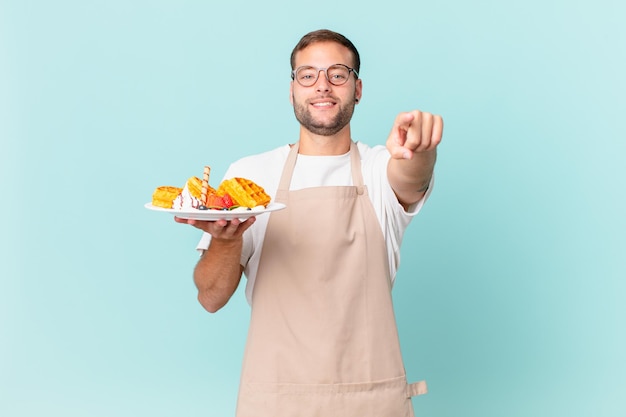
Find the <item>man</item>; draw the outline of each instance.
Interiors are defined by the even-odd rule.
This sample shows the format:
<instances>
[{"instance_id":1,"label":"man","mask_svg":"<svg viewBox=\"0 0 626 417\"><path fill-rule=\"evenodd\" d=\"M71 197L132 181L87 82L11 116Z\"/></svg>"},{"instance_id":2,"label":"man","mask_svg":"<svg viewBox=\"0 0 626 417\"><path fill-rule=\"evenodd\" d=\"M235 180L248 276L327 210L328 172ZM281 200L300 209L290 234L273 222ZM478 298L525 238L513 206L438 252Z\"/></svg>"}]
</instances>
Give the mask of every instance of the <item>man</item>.
<instances>
[{"instance_id":1,"label":"man","mask_svg":"<svg viewBox=\"0 0 626 417\"><path fill-rule=\"evenodd\" d=\"M350 41L338 33L322 30L306 34L292 51L290 97L300 128L298 143L239 160L231 166L224 177L243 176L263 186L276 202L285 203L287 208L241 222L237 220L212 222L176 219L180 223L189 223L205 232L198 247L204 251L193 273L199 300L207 311L215 312L225 305L238 286L243 272L247 278L246 296L251 305L251 319L243 366L237 410L238 417L308 417L319 416L364 417L413 416L411 397L425 392L425 383L408 384L400 351L390 291L395 276L402 236L412 217L419 211L431 188L437 146L442 138L443 123L440 117L417 110L397 115L385 146L371 147L351 139L350 122L356 104L362 97L359 53Z\"/></svg>"}]
</instances>

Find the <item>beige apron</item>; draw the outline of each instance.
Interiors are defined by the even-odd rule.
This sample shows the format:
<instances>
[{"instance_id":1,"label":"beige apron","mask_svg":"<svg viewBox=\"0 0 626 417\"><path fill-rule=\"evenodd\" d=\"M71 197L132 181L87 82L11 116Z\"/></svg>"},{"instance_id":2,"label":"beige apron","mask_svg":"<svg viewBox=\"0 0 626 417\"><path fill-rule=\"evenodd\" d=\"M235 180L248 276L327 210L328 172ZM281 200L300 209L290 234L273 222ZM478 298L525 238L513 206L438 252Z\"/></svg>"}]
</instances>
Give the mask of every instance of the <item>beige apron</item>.
<instances>
[{"instance_id":1,"label":"beige apron","mask_svg":"<svg viewBox=\"0 0 626 417\"><path fill-rule=\"evenodd\" d=\"M393 311L387 254L381 229L362 179L360 157L357 147L352 142L350 151L353 186L319 187L288 191L298 152L298 143L291 148L274 201L286 204L286 209L270 214L252 298L251 321L244 358L237 409L237 417L413 417L411 397L426 392L425 382L407 384Z\"/></svg>"}]
</instances>

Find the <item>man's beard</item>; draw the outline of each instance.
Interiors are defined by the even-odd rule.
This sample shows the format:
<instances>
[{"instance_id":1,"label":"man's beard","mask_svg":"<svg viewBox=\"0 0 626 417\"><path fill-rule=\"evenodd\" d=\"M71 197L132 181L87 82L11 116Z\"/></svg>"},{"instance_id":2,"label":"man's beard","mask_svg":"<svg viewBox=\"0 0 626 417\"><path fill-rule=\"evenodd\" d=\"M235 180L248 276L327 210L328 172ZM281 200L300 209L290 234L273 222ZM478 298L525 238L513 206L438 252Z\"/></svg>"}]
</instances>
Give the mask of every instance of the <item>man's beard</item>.
<instances>
[{"instance_id":1,"label":"man's beard","mask_svg":"<svg viewBox=\"0 0 626 417\"><path fill-rule=\"evenodd\" d=\"M324 136L330 136L334 135L344 128L350 121L354 112L355 102L354 100L350 101L346 106L339 106L339 111L335 117L329 122L316 121L313 117L309 109L307 104L297 104L294 97L293 101L294 105L294 111L296 118L302 126L314 134Z\"/></svg>"}]
</instances>

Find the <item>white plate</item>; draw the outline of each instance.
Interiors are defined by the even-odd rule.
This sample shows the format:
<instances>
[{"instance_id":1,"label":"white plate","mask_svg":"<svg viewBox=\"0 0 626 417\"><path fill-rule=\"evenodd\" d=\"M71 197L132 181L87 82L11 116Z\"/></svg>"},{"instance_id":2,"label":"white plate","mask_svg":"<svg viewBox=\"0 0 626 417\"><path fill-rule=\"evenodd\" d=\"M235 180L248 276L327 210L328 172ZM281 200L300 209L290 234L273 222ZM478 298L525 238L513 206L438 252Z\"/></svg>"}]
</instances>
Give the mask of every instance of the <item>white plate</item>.
<instances>
[{"instance_id":1,"label":"white plate","mask_svg":"<svg viewBox=\"0 0 626 417\"><path fill-rule=\"evenodd\" d=\"M150 203L146 203L144 207L150 210L168 213L172 214L179 218L199 220L214 221L224 219L229 220L237 218L242 220L253 216L257 216L266 213L283 209L287 206L281 203L271 203L265 208L261 210L234 211L224 210L210 210L187 209L183 210L175 209L168 209L154 206Z\"/></svg>"}]
</instances>

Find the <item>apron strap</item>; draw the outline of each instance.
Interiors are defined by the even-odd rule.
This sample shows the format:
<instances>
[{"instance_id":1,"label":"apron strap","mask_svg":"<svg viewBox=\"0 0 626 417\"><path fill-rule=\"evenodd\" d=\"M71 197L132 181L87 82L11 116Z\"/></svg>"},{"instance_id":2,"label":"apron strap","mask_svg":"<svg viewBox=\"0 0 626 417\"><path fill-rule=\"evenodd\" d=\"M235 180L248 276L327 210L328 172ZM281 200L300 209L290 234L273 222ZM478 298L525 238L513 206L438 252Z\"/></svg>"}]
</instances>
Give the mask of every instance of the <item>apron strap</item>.
<instances>
[{"instance_id":1,"label":"apron strap","mask_svg":"<svg viewBox=\"0 0 626 417\"><path fill-rule=\"evenodd\" d=\"M361 160L359 151L357 146L355 142L351 141L350 151L351 165L353 184L355 186L359 189L362 189L364 186L361 167Z\"/></svg>"},{"instance_id":2,"label":"apron strap","mask_svg":"<svg viewBox=\"0 0 626 417\"><path fill-rule=\"evenodd\" d=\"M407 385L406 394L407 392L407 398L410 398L416 396L422 395L427 393L427 386L426 381L417 381L419 382L412 383Z\"/></svg>"},{"instance_id":3,"label":"apron strap","mask_svg":"<svg viewBox=\"0 0 626 417\"><path fill-rule=\"evenodd\" d=\"M288 192L292 176L294 170L299 149L299 142L296 142L291 148L289 152L288 157L284 166L278 188L278 191Z\"/></svg>"}]
</instances>

